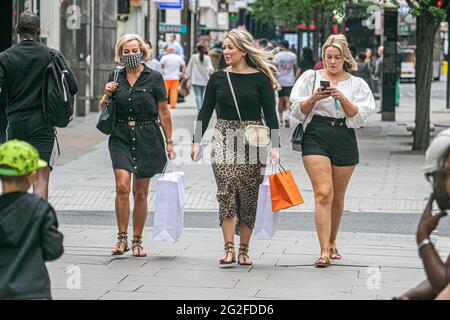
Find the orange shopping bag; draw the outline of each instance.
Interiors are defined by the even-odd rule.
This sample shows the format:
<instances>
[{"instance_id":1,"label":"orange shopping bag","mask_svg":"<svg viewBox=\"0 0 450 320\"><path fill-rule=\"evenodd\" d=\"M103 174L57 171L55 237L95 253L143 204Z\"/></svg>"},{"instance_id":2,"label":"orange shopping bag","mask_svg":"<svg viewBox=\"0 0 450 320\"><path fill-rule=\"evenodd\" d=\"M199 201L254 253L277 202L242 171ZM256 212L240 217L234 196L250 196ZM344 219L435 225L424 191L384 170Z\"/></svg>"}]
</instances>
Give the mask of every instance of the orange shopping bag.
<instances>
[{"instance_id":1,"label":"orange shopping bag","mask_svg":"<svg viewBox=\"0 0 450 320\"><path fill-rule=\"evenodd\" d=\"M280 164L282 170L278 173L269 176L272 206L272 211L278 211L304 203L304 201L297 186L290 170L286 171Z\"/></svg>"}]
</instances>

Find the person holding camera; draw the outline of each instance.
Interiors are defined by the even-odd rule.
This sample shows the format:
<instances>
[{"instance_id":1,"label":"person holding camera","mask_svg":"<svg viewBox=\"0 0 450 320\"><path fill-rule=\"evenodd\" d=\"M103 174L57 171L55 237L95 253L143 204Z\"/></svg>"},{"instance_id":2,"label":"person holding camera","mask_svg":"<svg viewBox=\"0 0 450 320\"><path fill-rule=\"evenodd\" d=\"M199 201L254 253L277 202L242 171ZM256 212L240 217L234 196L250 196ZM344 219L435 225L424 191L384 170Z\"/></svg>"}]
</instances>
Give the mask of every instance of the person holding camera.
<instances>
[{"instance_id":1,"label":"person holding camera","mask_svg":"<svg viewBox=\"0 0 450 320\"><path fill-rule=\"evenodd\" d=\"M425 158L426 163L423 169L427 180L431 182L433 190L422 216L417 229L416 237L420 258L422 259L427 279L414 288L407 291L397 299L407 300L442 299L450 299L450 254L445 262L442 261L434 245L430 239L430 235L436 228L441 218L447 215L447 212L450 208L450 129L446 129L439 134L432 142L427 150ZM433 208L434 201L438 207L435 211Z\"/></svg>"},{"instance_id":2,"label":"person holding camera","mask_svg":"<svg viewBox=\"0 0 450 320\"><path fill-rule=\"evenodd\" d=\"M302 144L303 162L312 184L315 198L315 205L316 227L320 243L321 250L320 257L315 262L315 267L326 267L330 265L330 259L342 259L336 245L336 240L339 227L344 208L345 193L354 170L359 161L359 152L355 133L355 129L364 126L369 113L376 109L374 98L368 85L363 79L352 76L348 71L357 69L357 64L350 52L347 41L344 35L331 35L324 44L322 53L325 69L317 71L309 70L302 74L295 84L290 97L292 105L292 116L303 123L304 132Z\"/></svg>"}]
</instances>

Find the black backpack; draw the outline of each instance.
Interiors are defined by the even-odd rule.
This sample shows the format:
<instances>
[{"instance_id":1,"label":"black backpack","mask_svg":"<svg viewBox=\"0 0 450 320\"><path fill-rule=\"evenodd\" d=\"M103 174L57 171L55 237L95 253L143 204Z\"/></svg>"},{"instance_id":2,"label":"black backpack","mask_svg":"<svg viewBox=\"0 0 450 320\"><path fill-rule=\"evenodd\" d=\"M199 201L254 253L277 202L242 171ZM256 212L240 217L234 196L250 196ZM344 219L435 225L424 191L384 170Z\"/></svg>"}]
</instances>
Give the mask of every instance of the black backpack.
<instances>
[{"instance_id":1,"label":"black backpack","mask_svg":"<svg viewBox=\"0 0 450 320\"><path fill-rule=\"evenodd\" d=\"M69 73L61 58L56 54L50 51L49 56L50 61L44 73L43 84L42 98L44 115L45 119L51 122L53 126L60 127L62 128L67 126L72 119L74 114L73 99L69 92L69 89L66 77Z\"/></svg>"}]
</instances>

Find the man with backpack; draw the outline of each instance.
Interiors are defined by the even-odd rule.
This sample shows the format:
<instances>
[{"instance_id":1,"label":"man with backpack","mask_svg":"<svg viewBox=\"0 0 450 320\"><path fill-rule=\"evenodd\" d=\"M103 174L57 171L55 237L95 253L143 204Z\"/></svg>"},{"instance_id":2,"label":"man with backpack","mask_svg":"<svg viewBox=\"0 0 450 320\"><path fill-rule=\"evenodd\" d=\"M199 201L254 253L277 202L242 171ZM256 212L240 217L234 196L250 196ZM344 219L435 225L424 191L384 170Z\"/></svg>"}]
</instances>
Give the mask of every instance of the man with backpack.
<instances>
[{"instance_id":1,"label":"man with backpack","mask_svg":"<svg viewBox=\"0 0 450 320\"><path fill-rule=\"evenodd\" d=\"M0 53L0 87L5 88L7 100L6 107L6 113L8 125L6 136L6 140L18 139L28 142L37 149L41 158L48 163L47 167L38 170L33 185L33 192L44 199L48 199L48 185L49 177L54 160L52 156L55 145L55 125L61 126L44 111L44 107L52 107L54 112L59 112L57 106L62 111L67 109L65 103L78 91L77 81L71 69L67 67L63 56L59 51L50 48L37 42L40 34L40 18L34 13L27 11L20 14L16 30L19 35L19 43L12 47ZM52 56L60 62L60 74L56 73L48 75L53 69L47 70L52 60ZM62 101L62 106L56 105L57 101ZM58 82L58 76L63 76L62 80Z\"/></svg>"}]
</instances>

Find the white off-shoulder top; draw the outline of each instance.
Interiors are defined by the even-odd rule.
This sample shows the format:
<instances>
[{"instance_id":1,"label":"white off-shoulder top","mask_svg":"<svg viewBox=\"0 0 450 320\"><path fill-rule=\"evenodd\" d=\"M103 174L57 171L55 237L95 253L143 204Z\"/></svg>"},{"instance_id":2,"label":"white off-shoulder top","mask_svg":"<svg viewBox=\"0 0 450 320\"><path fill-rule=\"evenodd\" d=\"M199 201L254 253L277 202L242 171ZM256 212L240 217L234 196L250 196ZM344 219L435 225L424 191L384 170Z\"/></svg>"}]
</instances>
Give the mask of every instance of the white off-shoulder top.
<instances>
[{"instance_id":1,"label":"white off-shoulder top","mask_svg":"<svg viewBox=\"0 0 450 320\"><path fill-rule=\"evenodd\" d=\"M320 85L320 80L326 80L319 71L308 70L297 80L293 88L290 96L291 108L291 116L303 123L304 131L314 115L318 115L335 118L346 118L346 125L350 128L359 128L365 125L367 118L371 112L375 111L375 101L372 93L367 83L361 78L351 75L349 79L338 82L337 87L358 109L358 113L352 117L348 117L340 104L331 97L318 101L308 115L302 113L300 107L300 103L308 99L312 94ZM316 73L316 80L314 85L314 73Z\"/></svg>"}]
</instances>

